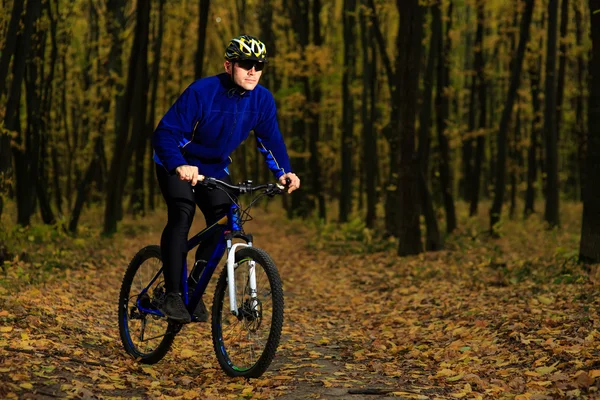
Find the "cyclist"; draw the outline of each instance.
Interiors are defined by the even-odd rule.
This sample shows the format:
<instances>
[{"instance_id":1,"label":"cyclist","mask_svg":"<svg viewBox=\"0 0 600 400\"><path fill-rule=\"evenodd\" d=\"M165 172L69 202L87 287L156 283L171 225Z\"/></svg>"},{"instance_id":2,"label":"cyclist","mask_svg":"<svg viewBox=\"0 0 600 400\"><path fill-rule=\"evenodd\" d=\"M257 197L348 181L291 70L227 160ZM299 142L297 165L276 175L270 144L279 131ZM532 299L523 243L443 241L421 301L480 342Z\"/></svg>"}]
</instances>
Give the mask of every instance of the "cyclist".
<instances>
[{"instance_id":1,"label":"cyclist","mask_svg":"<svg viewBox=\"0 0 600 400\"><path fill-rule=\"evenodd\" d=\"M283 184L289 177L288 194L300 187L300 179L292 172L287 150L278 126L275 102L271 93L265 88L258 84L267 61L266 46L256 38L245 34L232 39L225 50L224 73L195 81L184 91L163 117L155 130L152 138L158 183L168 208L168 220L161 237L161 249L163 261L166 296L160 310L171 320L181 323L191 322L191 317L186 308L181 293L181 278L183 262L187 253L187 239L197 204L204 216L208 227L227 214L231 202L227 194L220 190L209 190L201 185L196 186L200 175L215 177L231 184L228 167L231 161L230 154L254 131L258 149L263 155L268 166L276 178ZM196 263L189 280L190 284L199 279L202 268L214 250L216 235L213 242L207 241L199 246L196 255ZM193 314L199 321L206 321L208 316L202 299Z\"/></svg>"}]
</instances>

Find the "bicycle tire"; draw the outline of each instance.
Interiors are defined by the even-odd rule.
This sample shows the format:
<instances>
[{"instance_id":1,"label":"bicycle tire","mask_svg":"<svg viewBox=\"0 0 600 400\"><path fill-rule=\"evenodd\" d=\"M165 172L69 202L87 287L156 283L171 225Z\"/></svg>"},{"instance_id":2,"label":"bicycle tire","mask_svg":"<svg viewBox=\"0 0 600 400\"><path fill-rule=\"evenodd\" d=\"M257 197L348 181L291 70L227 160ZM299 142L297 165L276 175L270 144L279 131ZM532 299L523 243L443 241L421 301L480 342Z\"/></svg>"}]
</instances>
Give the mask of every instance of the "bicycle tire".
<instances>
[{"instance_id":1,"label":"bicycle tire","mask_svg":"<svg viewBox=\"0 0 600 400\"><path fill-rule=\"evenodd\" d=\"M156 245L151 245L140 250L132 259L127 269L122 282L119 298L119 309L118 313L120 337L125 350L131 356L146 364L154 364L161 360L170 349L175 337L181 326L169 321L165 318L141 311L137 306L137 301L141 290L147 286L162 266L162 260L160 247ZM158 344L154 347L147 346L143 350L140 345L136 343L136 338L132 336L133 324L137 320L141 321L141 329L145 332L148 322L159 327L155 330L158 334L165 331L153 341ZM142 274L139 269L148 261L153 260L156 264L148 277L147 281L140 280L140 285L133 290L132 287L138 273ZM160 288L162 281L160 277L153 284L153 297ZM144 341L142 332L140 342ZM154 332L148 335L152 339Z\"/></svg>"},{"instance_id":2,"label":"bicycle tire","mask_svg":"<svg viewBox=\"0 0 600 400\"><path fill-rule=\"evenodd\" d=\"M229 301L227 268L223 269L216 286L212 308L212 318L211 325L214 350L219 364L226 374L233 377L258 378L267 370L275 355L280 340L284 314L284 302L282 285L280 277L274 262L266 252L257 248L247 247L236 252L235 261L238 265L236 272L236 297L239 309L248 305L244 301L253 301L248 295L247 286L237 285L238 278L243 281L243 270L249 266L248 260L255 261L255 268L257 279L257 296L261 302L247 308L254 315L241 319L232 315L229 309ZM243 344L232 339L237 329L243 333L245 328L248 334L244 341L249 341L250 331L249 325L258 325L270 325L268 335L261 352L255 361L243 362L242 357L236 347L243 349ZM269 313L264 306L267 302L272 305L272 309ZM249 344L250 353L255 354L253 347ZM266 291L263 287L267 282L269 287Z\"/></svg>"}]
</instances>

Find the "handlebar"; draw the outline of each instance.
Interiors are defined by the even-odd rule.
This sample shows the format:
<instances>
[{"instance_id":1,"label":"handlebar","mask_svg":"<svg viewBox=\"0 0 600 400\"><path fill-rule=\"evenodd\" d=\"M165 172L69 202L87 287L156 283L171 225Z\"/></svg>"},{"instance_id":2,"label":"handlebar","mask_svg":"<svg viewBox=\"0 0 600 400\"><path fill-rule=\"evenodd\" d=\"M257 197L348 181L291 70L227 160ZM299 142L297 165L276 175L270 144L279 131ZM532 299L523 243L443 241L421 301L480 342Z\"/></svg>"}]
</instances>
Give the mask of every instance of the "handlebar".
<instances>
[{"instance_id":1,"label":"handlebar","mask_svg":"<svg viewBox=\"0 0 600 400\"><path fill-rule=\"evenodd\" d=\"M244 181L236 185L233 185L215 178L207 177L203 178L197 182L209 188L215 188L219 187L228 189L233 191L237 194L242 194L255 192L260 190L264 190L264 193L268 195L274 195L283 193L285 186L278 183L271 183L254 186L251 180ZM292 182L288 177L286 181L287 186Z\"/></svg>"}]
</instances>

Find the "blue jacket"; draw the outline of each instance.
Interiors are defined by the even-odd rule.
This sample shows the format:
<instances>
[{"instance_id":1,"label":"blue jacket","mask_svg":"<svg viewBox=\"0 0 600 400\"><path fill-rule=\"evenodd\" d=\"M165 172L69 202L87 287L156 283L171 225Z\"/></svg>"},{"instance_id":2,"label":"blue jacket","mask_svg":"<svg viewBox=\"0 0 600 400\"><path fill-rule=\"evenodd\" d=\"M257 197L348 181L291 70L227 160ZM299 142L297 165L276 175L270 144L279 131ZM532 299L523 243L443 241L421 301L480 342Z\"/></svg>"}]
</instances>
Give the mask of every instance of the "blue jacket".
<instances>
[{"instance_id":1,"label":"blue jacket","mask_svg":"<svg viewBox=\"0 0 600 400\"><path fill-rule=\"evenodd\" d=\"M231 162L230 155L249 135L250 131L254 130L259 150L264 156L268 166L276 178L291 171L289 157L277 122L275 101L271 93L261 85L257 85L254 90L241 94L234 87L229 76L224 73L195 81L184 91L163 117L154 132L152 140L154 151L154 161L171 172L181 165L193 165L198 167L200 174L221 179L227 172L227 167Z\"/></svg>"}]
</instances>

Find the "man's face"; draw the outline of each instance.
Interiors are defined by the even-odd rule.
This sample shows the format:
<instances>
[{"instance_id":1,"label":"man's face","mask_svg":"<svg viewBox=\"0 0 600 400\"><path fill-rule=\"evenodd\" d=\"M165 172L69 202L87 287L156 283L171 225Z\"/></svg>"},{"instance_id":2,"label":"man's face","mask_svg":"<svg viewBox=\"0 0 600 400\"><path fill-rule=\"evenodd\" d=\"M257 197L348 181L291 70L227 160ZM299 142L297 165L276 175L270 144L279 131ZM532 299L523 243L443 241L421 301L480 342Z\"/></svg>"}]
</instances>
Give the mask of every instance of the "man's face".
<instances>
[{"instance_id":1,"label":"man's face","mask_svg":"<svg viewBox=\"0 0 600 400\"><path fill-rule=\"evenodd\" d=\"M224 66L227 73L231 75L233 71L233 79L236 84L244 89L249 91L254 89L259 82L262 75L262 68L264 67L264 63L250 60L244 60L235 62L225 61Z\"/></svg>"}]
</instances>

